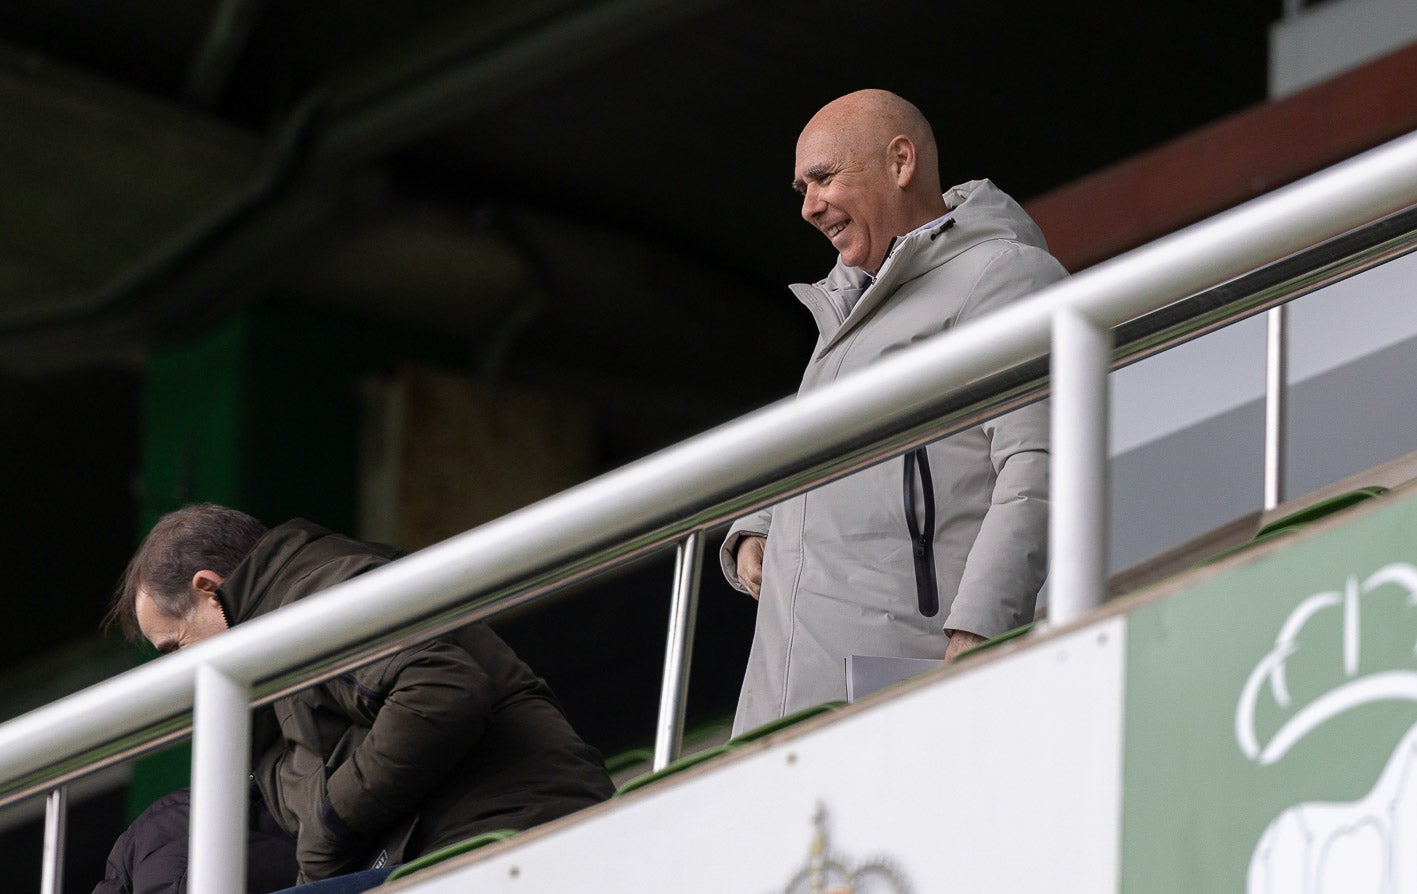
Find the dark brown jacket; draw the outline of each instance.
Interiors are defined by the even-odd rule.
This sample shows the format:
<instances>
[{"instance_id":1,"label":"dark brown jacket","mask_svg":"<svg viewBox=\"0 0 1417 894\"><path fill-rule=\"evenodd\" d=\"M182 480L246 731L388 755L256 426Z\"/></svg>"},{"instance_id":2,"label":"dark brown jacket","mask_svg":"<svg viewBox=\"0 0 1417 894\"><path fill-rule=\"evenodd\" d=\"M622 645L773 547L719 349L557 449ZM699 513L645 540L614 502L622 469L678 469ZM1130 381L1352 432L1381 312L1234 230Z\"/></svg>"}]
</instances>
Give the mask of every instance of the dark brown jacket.
<instances>
[{"instance_id":1,"label":"dark brown jacket","mask_svg":"<svg viewBox=\"0 0 1417 894\"><path fill-rule=\"evenodd\" d=\"M190 789L182 788L159 799L142 812L116 841L107 860L105 879L95 887L93 894L185 894L187 888L190 802ZM248 810L246 893L266 894L292 886L296 880L295 841L275 821L253 789Z\"/></svg>"},{"instance_id":2,"label":"dark brown jacket","mask_svg":"<svg viewBox=\"0 0 1417 894\"><path fill-rule=\"evenodd\" d=\"M318 879L409 859L483 832L505 828L524 829L606 799L613 790L599 754L576 735L548 687L486 625L474 624L279 700L253 717L253 776L274 816L295 835L302 880ZM300 519L272 528L224 582L218 593L231 625L239 624L389 562L399 554L393 548L351 540Z\"/></svg>"}]
</instances>

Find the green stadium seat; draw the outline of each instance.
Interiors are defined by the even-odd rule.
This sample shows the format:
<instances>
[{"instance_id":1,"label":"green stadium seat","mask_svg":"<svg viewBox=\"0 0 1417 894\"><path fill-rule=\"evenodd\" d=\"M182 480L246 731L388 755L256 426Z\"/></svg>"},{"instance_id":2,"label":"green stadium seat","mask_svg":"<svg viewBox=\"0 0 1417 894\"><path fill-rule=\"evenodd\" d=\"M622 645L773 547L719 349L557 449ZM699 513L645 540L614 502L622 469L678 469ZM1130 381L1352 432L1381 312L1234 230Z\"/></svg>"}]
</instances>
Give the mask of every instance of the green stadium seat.
<instances>
[{"instance_id":1,"label":"green stadium seat","mask_svg":"<svg viewBox=\"0 0 1417 894\"><path fill-rule=\"evenodd\" d=\"M614 776L630 768L644 764L649 764L653 758L652 748L644 747L635 747L611 756L605 760L605 765L608 775Z\"/></svg>"},{"instance_id":2,"label":"green stadium seat","mask_svg":"<svg viewBox=\"0 0 1417 894\"><path fill-rule=\"evenodd\" d=\"M762 738L813 717L836 710L847 703L840 701L831 701L803 709L752 729L730 739L728 743L729 747L736 747Z\"/></svg>"},{"instance_id":3,"label":"green stadium seat","mask_svg":"<svg viewBox=\"0 0 1417 894\"><path fill-rule=\"evenodd\" d=\"M1028 622L960 653L955 660L990 649L1000 644L1019 637L1031 631L1035 626L1036 622Z\"/></svg>"},{"instance_id":4,"label":"green stadium seat","mask_svg":"<svg viewBox=\"0 0 1417 894\"><path fill-rule=\"evenodd\" d=\"M728 751L730 746L726 743L689 754L669 763L662 769L636 777L620 786L613 797L619 797L674 775L684 770L718 756Z\"/></svg>"},{"instance_id":5,"label":"green stadium seat","mask_svg":"<svg viewBox=\"0 0 1417 894\"><path fill-rule=\"evenodd\" d=\"M808 719L836 709L843 706L846 702L834 701L803 709L779 719L747 731L724 742L684 756L666 765L663 769L636 777L621 785L615 794L615 798L647 786L728 752L749 742L754 741Z\"/></svg>"},{"instance_id":6,"label":"green stadium seat","mask_svg":"<svg viewBox=\"0 0 1417 894\"><path fill-rule=\"evenodd\" d=\"M1254 540L1259 541L1279 532L1300 527L1349 508L1354 505L1381 495L1387 492L1387 488L1379 486L1369 486L1342 493L1274 520L1262 527L1255 536Z\"/></svg>"},{"instance_id":7,"label":"green stadium seat","mask_svg":"<svg viewBox=\"0 0 1417 894\"><path fill-rule=\"evenodd\" d=\"M1358 504L1387 493L1388 489L1381 486L1368 486L1339 494L1271 521L1260 528L1251 540L1203 561L1200 565L1207 565L1251 549L1260 544L1292 534L1317 521L1343 511Z\"/></svg>"},{"instance_id":8,"label":"green stadium seat","mask_svg":"<svg viewBox=\"0 0 1417 894\"><path fill-rule=\"evenodd\" d=\"M387 885L414 873L452 858L507 839L517 834L519 830L509 829L502 829L487 832L453 844L417 858L396 868L385 880L383 884Z\"/></svg>"}]
</instances>

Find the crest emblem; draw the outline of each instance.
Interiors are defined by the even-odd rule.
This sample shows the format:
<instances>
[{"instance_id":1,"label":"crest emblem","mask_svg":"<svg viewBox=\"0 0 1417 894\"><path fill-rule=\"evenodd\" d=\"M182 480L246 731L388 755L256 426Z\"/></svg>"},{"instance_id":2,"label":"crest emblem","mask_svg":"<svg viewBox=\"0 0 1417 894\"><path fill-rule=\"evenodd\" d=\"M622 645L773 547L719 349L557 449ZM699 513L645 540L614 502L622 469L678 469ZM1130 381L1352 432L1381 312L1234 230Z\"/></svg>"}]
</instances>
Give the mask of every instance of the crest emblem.
<instances>
[{"instance_id":1,"label":"crest emblem","mask_svg":"<svg viewBox=\"0 0 1417 894\"><path fill-rule=\"evenodd\" d=\"M806 866L796 874L785 889L785 894L910 894L909 887L895 868L881 858L872 859L855 867L843 856L830 848L826 808L820 802L812 819L815 829Z\"/></svg>"},{"instance_id":2,"label":"crest emblem","mask_svg":"<svg viewBox=\"0 0 1417 894\"><path fill-rule=\"evenodd\" d=\"M1417 669L1383 666L1363 672L1361 632L1366 599L1380 599L1406 606L1417 605L1417 567L1400 561L1386 565L1362 580L1349 575L1342 591L1317 592L1303 600L1285 619L1269 652L1263 656L1244 683L1235 711L1235 739L1245 758L1262 768L1277 764L1310 734L1337 718L1366 705L1381 702L1417 701ZM1285 809L1268 826L1253 850L1246 883L1250 894L1277 892L1308 894L1342 891L1417 892L1417 863L1410 855L1410 830L1417 822L1417 728L1411 727L1369 792L1350 802L1302 802ZM1328 689L1303 701L1293 698L1288 672L1290 660L1305 653L1305 633L1327 616L1337 621L1338 640L1326 651L1309 643L1309 650L1341 658L1340 665L1330 668ZM1266 704L1278 709L1281 719L1267 737L1255 719Z\"/></svg>"}]
</instances>

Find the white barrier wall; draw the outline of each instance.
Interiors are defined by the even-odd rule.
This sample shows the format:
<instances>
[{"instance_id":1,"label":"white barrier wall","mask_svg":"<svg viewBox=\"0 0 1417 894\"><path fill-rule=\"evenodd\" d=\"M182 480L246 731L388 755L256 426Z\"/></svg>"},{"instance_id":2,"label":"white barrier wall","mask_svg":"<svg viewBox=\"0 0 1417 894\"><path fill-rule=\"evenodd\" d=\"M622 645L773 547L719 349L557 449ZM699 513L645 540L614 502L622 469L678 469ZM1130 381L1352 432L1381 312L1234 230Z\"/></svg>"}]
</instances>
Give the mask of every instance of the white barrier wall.
<instances>
[{"instance_id":1,"label":"white barrier wall","mask_svg":"<svg viewBox=\"0 0 1417 894\"><path fill-rule=\"evenodd\" d=\"M897 695L851 707L831 723L818 721L588 812L584 820L533 832L401 883L420 894L476 892L847 892L1180 892L1249 890L1253 894L1375 894L1417 890L1417 493L1388 496L1135 598L1129 612L995 657L906 683Z\"/></svg>"},{"instance_id":2,"label":"white barrier wall","mask_svg":"<svg viewBox=\"0 0 1417 894\"><path fill-rule=\"evenodd\" d=\"M1123 628L1119 620L1065 638L1007 661L988 664L857 712L809 736L736 756L680 782L665 782L602 808L602 815L418 887L420 892L715 892L836 890L791 885L811 864L817 834L842 872L872 879L870 891L1109 890L1116 886Z\"/></svg>"}]
</instances>

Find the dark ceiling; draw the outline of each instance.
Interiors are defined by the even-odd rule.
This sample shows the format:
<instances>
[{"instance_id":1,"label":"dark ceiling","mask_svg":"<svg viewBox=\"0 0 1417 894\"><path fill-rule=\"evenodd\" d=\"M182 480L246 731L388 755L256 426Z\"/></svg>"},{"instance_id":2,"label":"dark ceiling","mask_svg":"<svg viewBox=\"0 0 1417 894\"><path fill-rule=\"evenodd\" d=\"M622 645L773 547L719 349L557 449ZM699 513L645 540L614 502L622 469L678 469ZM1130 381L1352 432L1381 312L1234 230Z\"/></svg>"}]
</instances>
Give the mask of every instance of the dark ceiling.
<instances>
[{"instance_id":1,"label":"dark ceiling","mask_svg":"<svg viewBox=\"0 0 1417 894\"><path fill-rule=\"evenodd\" d=\"M1280 2L1151 4L1119 0L1014 3L671 0L306 0L297 3L260 0L8 0L0 6L0 278L0 406L11 408L0 432L0 459L10 470L3 556L32 556L57 528L35 518L83 503L94 525L116 528L103 580L131 546L132 503L102 499L72 469L108 467L107 490L129 490L137 444L136 390L148 346L192 334L244 304L268 299L338 312L457 343L472 372L565 392L598 405L622 459L791 392L814 333L783 284L820 277L833 261L828 244L801 222L789 183L797 131L824 102L860 86L887 86L918 103L937 128L946 183L988 176L1023 200L1264 98L1268 24L1280 16ZM38 467L86 443L93 457Z\"/></svg>"},{"instance_id":2,"label":"dark ceiling","mask_svg":"<svg viewBox=\"0 0 1417 894\"><path fill-rule=\"evenodd\" d=\"M0 623L9 633L0 667L43 653L95 627L106 595L134 543L143 361L149 346L193 334L241 306L266 300L354 317L457 344L473 372L575 393L600 406L629 455L791 392L813 338L810 318L782 286L823 275L833 261L829 245L801 222L789 184L796 133L815 110L834 97L865 86L887 87L916 102L937 127L946 183L987 176L1024 201L1265 98L1267 27L1281 15L1281 1L902 2L882 4L836 0L282 0L6 0L0 7L0 393ZM731 704L753 617L747 599L705 596L694 680L699 704ZM647 681L615 697L652 713L656 693L636 654L620 645L597 657L599 677ZM538 669L552 667L582 628L564 623L525 646ZM568 673L556 683L567 703L587 703L588 674ZM662 589L668 570L655 566L611 595ZM598 732L609 744L634 732L621 722ZM657 654L662 612L641 638Z\"/></svg>"},{"instance_id":3,"label":"dark ceiling","mask_svg":"<svg viewBox=\"0 0 1417 894\"><path fill-rule=\"evenodd\" d=\"M267 3L262 0L6 0L0 11L0 180L8 200L0 210L0 372L28 374L111 360L135 361L153 339L190 330L242 303L269 295L381 317L466 339L485 364L547 378L589 376L708 389L729 358L778 395L792 386L810 324L780 286L821 275L832 261L828 246L800 223L788 184L796 132L823 102L859 86L888 86L918 103L938 128L946 183L988 175L1023 200L1264 98L1267 26L1280 15L1280 1L933 3L513 0Z\"/></svg>"},{"instance_id":4,"label":"dark ceiling","mask_svg":"<svg viewBox=\"0 0 1417 894\"><path fill-rule=\"evenodd\" d=\"M6 0L0 7L0 461L6 468L0 553L0 615L14 631L14 660L64 640L45 606L80 591L98 605L132 547L143 360L150 346L194 334L243 305L271 300L455 343L470 372L569 393L598 406L616 462L792 392L813 336L810 318L782 286L822 276L833 261L829 245L802 223L789 185L796 133L831 98L868 85L890 88L916 102L937 127L946 183L988 176L1024 200L1265 98L1267 27L1282 14L1280 0L1154 4L1122 0L1011 3L676 0L448 0L267 2L263 0ZM72 631L92 630L98 616L72 611Z\"/></svg>"}]
</instances>

